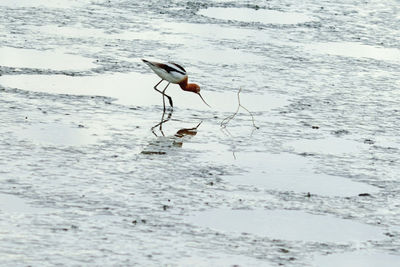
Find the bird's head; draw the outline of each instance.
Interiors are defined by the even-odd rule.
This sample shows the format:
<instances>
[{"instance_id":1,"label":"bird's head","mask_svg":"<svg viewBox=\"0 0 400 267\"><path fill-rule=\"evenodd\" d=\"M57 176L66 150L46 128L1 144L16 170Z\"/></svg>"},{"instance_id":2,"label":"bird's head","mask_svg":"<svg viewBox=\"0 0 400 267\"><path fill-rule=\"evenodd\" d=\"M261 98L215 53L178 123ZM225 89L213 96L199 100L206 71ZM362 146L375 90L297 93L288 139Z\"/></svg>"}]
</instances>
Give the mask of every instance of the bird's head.
<instances>
[{"instance_id":1,"label":"bird's head","mask_svg":"<svg viewBox=\"0 0 400 267\"><path fill-rule=\"evenodd\" d=\"M206 105L210 107L203 98L200 93L200 86L194 83L188 83L187 85L186 83L184 90L187 91L188 91L198 94L202 100Z\"/></svg>"},{"instance_id":2,"label":"bird's head","mask_svg":"<svg viewBox=\"0 0 400 267\"><path fill-rule=\"evenodd\" d=\"M186 90L189 91L199 94L200 90L200 86L194 83L189 83L188 85L187 83Z\"/></svg>"}]
</instances>

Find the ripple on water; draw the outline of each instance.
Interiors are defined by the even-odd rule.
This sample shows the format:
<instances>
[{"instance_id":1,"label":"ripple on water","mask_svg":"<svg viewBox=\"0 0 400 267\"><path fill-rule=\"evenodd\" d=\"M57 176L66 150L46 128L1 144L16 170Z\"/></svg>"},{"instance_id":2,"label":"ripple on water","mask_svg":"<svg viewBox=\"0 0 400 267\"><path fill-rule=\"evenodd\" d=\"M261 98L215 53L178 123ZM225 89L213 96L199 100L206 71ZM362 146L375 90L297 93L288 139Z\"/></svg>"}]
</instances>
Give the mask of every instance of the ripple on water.
<instances>
[{"instance_id":1,"label":"ripple on water","mask_svg":"<svg viewBox=\"0 0 400 267\"><path fill-rule=\"evenodd\" d=\"M372 59L389 61L393 61L400 62L400 50L393 48L387 48L375 46L372 46L354 42L329 42L327 43L317 43L306 45L305 49L313 53L326 54L339 56L359 58L368 58Z\"/></svg>"},{"instance_id":2,"label":"ripple on water","mask_svg":"<svg viewBox=\"0 0 400 267\"><path fill-rule=\"evenodd\" d=\"M268 24L296 24L308 22L313 20L312 18L302 13L282 12L274 10L260 9L259 10L244 8L220 8L217 7L213 8L201 9L198 13L200 15L223 20L231 20L247 22L258 22Z\"/></svg>"},{"instance_id":3,"label":"ripple on water","mask_svg":"<svg viewBox=\"0 0 400 267\"><path fill-rule=\"evenodd\" d=\"M5 6L13 8L26 7L33 7L38 8L36 7L58 8L68 8L80 6L85 4L89 2L90 1L74 0L4 0L0 1L0 6Z\"/></svg>"},{"instance_id":4,"label":"ripple on water","mask_svg":"<svg viewBox=\"0 0 400 267\"><path fill-rule=\"evenodd\" d=\"M162 24L165 29L175 33L191 35L195 35L207 39L214 39L218 40L225 39L239 39L241 40L249 38L254 38L254 39L262 34L260 31L251 29L242 28L238 28L223 26L216 24L204 24L181 22L166 22ZM271 39L265 37L263 40L266 42L271 41ZM265 32L263 36L264 38Z\"/></svg>"},{"instance_id":5,"label":"ripple on water","mask_svg":"<svg viewBox=\"0 0 400 267\"><path fill-rule=\"evenodd\" d=\"M252 266L256 267L260 266L267 267L272 266L266 261L239 255L234 255L217 253L214 258L211 254L206 257L196 257L194 256L176 260L178 261L173 263L179 266L195 266L199 267L220 266L232 267L235 266Z\"/></svg>"},{"instance_id":6,"label":"ripple on water","mask_svg":"<svg viewBox=\"0 0 400 267\"><path fill-rule=\"evenodd\" d=\"M182 51L179 55L187 61L190 62L197 62L205 64L221 64L225 65L238 64L259 64L263 63L264 59L258 55L236 49L228 48L226 47L214 48L210 46L204 46L199 47L191 47ZM195 59L193 59L193 55L197 55Z\"/></svg>"},{"instance_id":7,"label":"ripple on water","mask_svg":"<svg viewBox=\"0 0 400 267\"><path fill-rule=\"evenodd\" d=\"M320 256L315 257L314 262L312 266L337 267L349 267L347 266L356 267L371 267L394 266L398 266L400 262L400 255L392 255L376 251L358 251L356 252L352 252L337 254L333 254L325 256L320 255Z\"/></svg>"},{"instance_id":8,"label":"ripple on water","mask_svg":"<svg viewBox=\"0 0 400 267\"><path fill-rule=\"evenodd\" d=\"M3 66L18 68L34 68L38 69L65 70L85 70L97 67L97 65L93 63L93 59L84 57L82 56L67 54L57 51L43 51L31 49L27 49L8 47L0 47L0 65Z\"/></svg>"},{"instance_id":9,"label":"ripple on water","mask_svg":"<svg viewBox=\"0 0 400 267\"><path fill-rule=\"evenodd\" d=\"M44 26L34 26L30 28L33 30L41 34L54 35L70 38L80 38L84 39L91 38L100 38L108 40L118 40L116 39L125 40L152 40L161 42L172 43L184 43L186 39L182 38L182 35L172 34L164 34L160 32L152 31L146 31L142 29L129 29L129 31L118 31L118 33L114 33L106 32L104 29L80 27L76 26L72 27L68 26L63 26L48 25ZM165 27L163 24L161 27Z\"/></svg>"},{"instance_id":10,"label":"ripple on water","mask_svg":"<svg viewBox=\"0 0 400 267\"><path fill-rule=\"evenodd\" d=\"M354 221L336 218L330 215L313 215L302 211L288 210L229 210L221 209L219 210L214 210L199 212L187 217L187 221L191 223L203 227L207 227L219 231L228 232L247 233L259 236L265 236L272 239L288 240L312 242L337 242L341 243L356 242L361 242L371 240L381 240L385 238L384 232L378 227L364 224Z\"/></svg>"}]
</instances>

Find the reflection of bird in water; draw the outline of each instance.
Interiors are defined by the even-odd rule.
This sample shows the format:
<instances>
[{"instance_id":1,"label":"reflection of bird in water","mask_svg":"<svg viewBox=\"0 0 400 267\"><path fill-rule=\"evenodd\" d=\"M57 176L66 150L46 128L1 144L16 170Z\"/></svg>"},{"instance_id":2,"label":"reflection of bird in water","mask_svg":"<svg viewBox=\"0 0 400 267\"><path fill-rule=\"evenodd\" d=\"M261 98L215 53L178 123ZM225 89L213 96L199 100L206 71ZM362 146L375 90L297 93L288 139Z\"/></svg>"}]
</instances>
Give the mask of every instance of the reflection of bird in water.
<instances>
[{"instance_id":1,"label":"reflection of bird in water","mask_svg":"<svg viewBox=\"0 0 400 267\"><path fill-rule=\"evenodd\" d=\"M170 83L179 84L182 90L192 92L198 94L205 104L209 106L202 97L200 93L200 86L194 83L188 83L188 76L186 70L181 66L175 63L162 63L154 62L143 59L141 60L150 67L162 80L155 85L154 89L159 92L163 95L163 108L165 113L165 97L167 97L169 101L170 106L173 107L173 103L172 99L169 95L165 94L165 92ZM168 81L167 86L161 91L156 87L164 80Z\"/></svg>"},{"instance_id":2,"label":"reflection of bird in water","mask_svg":"<svg viewBox=\"0 0 400 267\"><path fill-rule=\"evenodd\" d=\"M165 135L162 129L163 124L171 119L172 113L172 111L168 113L168 117L165 119L164 120L165 114L165 112L163 112L162 117L160 122L152 127L151 130L154 135L157 136L157 134L155 132L155 128L159 127L159 129L163 136L165 136Z\"/></svg>"},{"instance_id":3,"label":"reflection of bird in water","mask_svg":"<svg viewBox=\"0 0 400 267\"><path fill-rule=\"evenodd\" d=\"M200 122L196 127L190 128L183 128L176 132L175 136L181 138L185 136L195 136L197 133L197 129L201 124L203 122Z\"/></svg>"},{"instance_id":4,"label":"reflection of bird in water","mask_svg":"<svg viewBox=\"0 0 400 267\"><path fill-rule=\"evenodd\" d=\"M196 127L190 128L183 128L177 131L174 136L178 138L174 138L173 146L178 147L182 147L183 145L183 138L187 136L195 136L197 133L197 129L201 124L203 122L200 122Z\"/></svg>"},{"instance_id":5,"label":"reflection of bird in water","mask_svg":"<svg viewBox=\"0 0 400 267\"><path fill-rule=\"evenodd\" d=\"M167 119L165 117L165 113L164 111L160 122L151 128L152 133L159 139L151 142L146 149L141 152L143 154L166 154L168 150L174 147L183 147L183 141L184 137L190 136L191 137L196 135L198 127L200 126L202 122L198 123L198 125L192 128L183 128L179 130L172 136L168 136L166 137L163 131L162 127L164 123L168 122L171 118L172 112L168 113ZM156 135L156 130L157 126L162 136Z\"/></svg>"}]
</instances>

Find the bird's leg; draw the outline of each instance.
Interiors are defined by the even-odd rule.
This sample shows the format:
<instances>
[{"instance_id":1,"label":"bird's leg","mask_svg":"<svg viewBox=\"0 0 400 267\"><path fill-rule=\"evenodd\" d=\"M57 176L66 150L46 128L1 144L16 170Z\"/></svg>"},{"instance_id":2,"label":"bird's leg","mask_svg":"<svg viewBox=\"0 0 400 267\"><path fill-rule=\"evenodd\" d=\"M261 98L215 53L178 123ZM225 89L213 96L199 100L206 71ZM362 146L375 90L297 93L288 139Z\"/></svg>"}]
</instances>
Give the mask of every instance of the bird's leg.
<instances>
[{"instance_id":1,"label":"bird's leg","mask_svg":"<svg viewBox=\"0 0 400 267\"><path fill-rule=\"evenodd\" d=\"M165 87L163 91L161 91L156 87L165 79L161 79L161 81L157 83L154 87L154 89L163 95L163 99L164 113L165 111L165 101L164 97L166 96L168 99L171 106L172 108L173 106L172 98L169 96L165 94L165 90L166 90L170 83L168 83L166 87Z\"/></svg>"},{"instance_id":2,"label":"bird's leg","mask_svg":"<svg viewBox=\"0 0 400 267\"><path fill-rule=\"evenodd\" d=\"M154 129L158 127L159 127L159 129L163 136L165 136L162 129L162 125L171 119L172 113L172 109L169 113L167 118L165 120L164 118L165 116L165 112L163 112L161 120L158 124L154 125L151 129L152 133L157 137L158 137L157 134L156 134Z\"/></svg>"},{"instance_id":3,"label":"bird's leg","mask_svg":"<svg viewBox=\"0 0 400 267\"><path fill-rule=\"evenodd\" d=\"M164 110L163 110L165 114L165 102L164 98L165 94L161 91L157 89L157 86L165 79L161 79L160 82L157 83L154 87L154 89L163 95L163 98Z\"/></svg>"},{"instance_id":4,"label":"bird's leg","mask_svg":"<svg viewBox=\"0 0 400 267\"><path fill-rule=\"evenodd\" d=\"M157 88L157 86L165 79L161 79L160 82L157 83L154 87L155 90L160 92L161 93Z\"/></svg>"},{"instance_id":5,"label":"bird's leg","mask_svg":"<svg viewBox=\"0 0 400 267\"><path fill-rule=\"evenodd\" d=\"M159 126L159 129L163 136L165 136L163 131L162 129L163 123L164 123L170 120L172 115L172 110L171 110L168 115L167 119L164 120L165 111L164 113L163 111L163 114L161 122Z\"/></svg>"},{"instance_id":6,"label":"bird's leg","mask_svg":"<svg viewBox=\"0 0 400 267\"><path fill-rule=\"evenodd\" d=\"M165 92L167 88L170 84L170 82L169 82L162 92L164 96L166 96L168 98L170 106L173 107L173 105L172 98L169 96L165 94ZM164 110L165 108L165 101L164 103Z\"/></svg>"}]
</instances>

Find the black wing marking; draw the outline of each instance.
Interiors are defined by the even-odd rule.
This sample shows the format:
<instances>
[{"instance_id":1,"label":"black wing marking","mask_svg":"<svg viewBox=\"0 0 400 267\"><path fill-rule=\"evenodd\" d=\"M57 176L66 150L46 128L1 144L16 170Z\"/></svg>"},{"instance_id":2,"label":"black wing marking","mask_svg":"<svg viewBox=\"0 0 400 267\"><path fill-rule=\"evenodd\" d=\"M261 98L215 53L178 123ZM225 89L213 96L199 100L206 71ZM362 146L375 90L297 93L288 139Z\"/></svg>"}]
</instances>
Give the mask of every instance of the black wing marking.
<instances>
[{"instance_id":1,"label":"black wing marking","mask_svg":"<svg viewBox=\"0 0 400 267\"><path fill-rule=\"evenodd\" d=\"M155 65L163 69L167 72L169 73L174 72L181 73L179 74L186 75L186 72L182 71L178 68L172 67L167 64L158 63Z\"/></svg>"},{"instance_id":2,"label":"black wing marking","mask_svg":"<svg viewBox=\"0 0 400 267\"><path fill-rule=\"evenodd\" d=\"M180 65L176 63L170 62L168 63L175 66L186 74L186 70Z\"/></svg>"},{"instance_id":3,"label":"black wing marking","mask_svg":"<svg viewBox=\"0 0 400 267\"><path fill-rule=\"evenodd\" d=\"M183 75L186 75L186 70L181 66L175 63L170 62L167 64L160 63L148 61L149 60L142 59L143 62L149 65L157 66L158 67L164 69L167 73L175 72L179 73ZM170 66L171 64L173 66ZM170 65L168 65L169 63Z\"/></svg>"}]
</instances>

